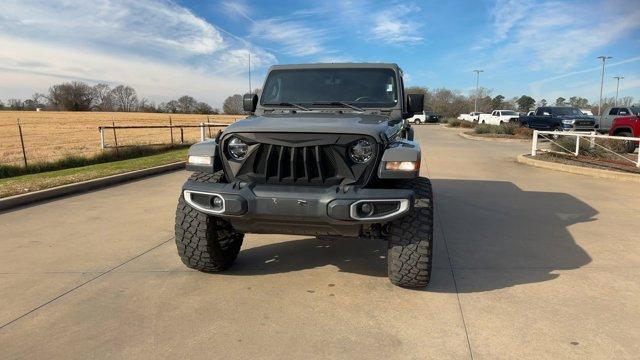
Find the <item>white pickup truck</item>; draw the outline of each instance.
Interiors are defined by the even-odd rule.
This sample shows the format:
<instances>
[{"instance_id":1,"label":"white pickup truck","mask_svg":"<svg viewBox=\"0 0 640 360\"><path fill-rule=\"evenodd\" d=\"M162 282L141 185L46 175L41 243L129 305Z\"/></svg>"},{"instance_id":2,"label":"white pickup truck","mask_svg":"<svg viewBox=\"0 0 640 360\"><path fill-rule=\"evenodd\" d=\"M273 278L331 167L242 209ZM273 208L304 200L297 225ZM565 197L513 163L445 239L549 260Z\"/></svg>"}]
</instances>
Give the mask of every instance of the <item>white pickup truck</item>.
<instances>
[{"instance_id":1,"label":"white pickup truck","mask_svg":"<svg viewBox=\"0 0 640 360\"><path fill-rule=\"evenodd\" d=\"M515 122L519 121L519 113L512 110L495 110L490 114L480 114L478 122L483 123L495 125L499 125L504 123Z\"/></svg>"},{"instance_id":2,"label":"white pickup truck","mask_svg":"<svg viewBox=\"0 0 640 360\"><path fill-rule=\"evenodd\" d=\"M472 112L468 114L460 114L457 119L459 120L468 121L475 121L477 122L480 116L484 114L480 112Z\"/></svg>"}]
</instances>

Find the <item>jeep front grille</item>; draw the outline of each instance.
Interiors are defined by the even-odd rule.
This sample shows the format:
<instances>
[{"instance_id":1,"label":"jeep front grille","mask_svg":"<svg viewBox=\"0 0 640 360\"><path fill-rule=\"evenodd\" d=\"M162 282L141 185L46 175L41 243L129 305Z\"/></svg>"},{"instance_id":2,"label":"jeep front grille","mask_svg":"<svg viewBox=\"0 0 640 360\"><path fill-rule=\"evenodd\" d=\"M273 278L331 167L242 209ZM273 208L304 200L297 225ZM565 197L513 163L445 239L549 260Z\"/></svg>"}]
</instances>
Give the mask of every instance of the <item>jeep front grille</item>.
<instances>
[{"instance_id":1,"label":"jeep front grille","mask_svg":"<svg viewBox=\"0 0 640 360\"><path fill-rule=\"evenodd\" d=\"M352 135L312 134L234 134L246 140L250 145L251 149L246 159L240 162L235 161L229 157L225 156L226 163L236 179L251 182L265 184L281 184L327 186L343 183L352 184L366 184L377 161L378 155L365 164L358 164L352 161L347 154L348 147L360 139L366 138L375 146L377 155L377 146L374 140L364 136ZM223 141L224 147L227 141Z\"/></svg>"}]
</instances>

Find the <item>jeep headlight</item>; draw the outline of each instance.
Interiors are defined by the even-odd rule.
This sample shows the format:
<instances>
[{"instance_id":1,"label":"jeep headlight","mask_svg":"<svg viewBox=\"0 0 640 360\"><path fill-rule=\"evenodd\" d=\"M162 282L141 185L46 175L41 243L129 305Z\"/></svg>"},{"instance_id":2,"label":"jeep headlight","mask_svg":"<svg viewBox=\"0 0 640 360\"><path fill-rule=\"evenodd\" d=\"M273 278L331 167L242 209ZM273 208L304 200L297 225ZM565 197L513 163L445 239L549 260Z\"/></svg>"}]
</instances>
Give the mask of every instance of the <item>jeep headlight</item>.
<instances>
[{"instance_id":1,"label":"jeep headlight","mask_svg":"<svg viewBox=\"0 0 640 360\"><path fill-rule=\"evenodd\" d=\"M373 148L371 144L368 140L362 139L359 140L353 145L348 149L349 155L354 162L362 164L370 161L373 156Z\"/></svg>"},{"instance_id":2,"label":"jeep headlight","mask_svg":"<svg viewBox=\"0 0 640 360\"><path fill-rule=\"evenodd\" d=\"M232 158L239 160L243 160L246 156L248 152L248 145L244 141L237 137L233 137L228 143L227 147L228 151Z\"/></svg>"},{"instance_id":3,"label":"jeep headlight","mask_svg":"<svg viewBox=\"0 0 640 360\"><path fill-rule=\"evenodd\" d=\"M562 123L565 125L573 125L575 122L575 120L562 120Z\"/></svg>"}]
</instances>

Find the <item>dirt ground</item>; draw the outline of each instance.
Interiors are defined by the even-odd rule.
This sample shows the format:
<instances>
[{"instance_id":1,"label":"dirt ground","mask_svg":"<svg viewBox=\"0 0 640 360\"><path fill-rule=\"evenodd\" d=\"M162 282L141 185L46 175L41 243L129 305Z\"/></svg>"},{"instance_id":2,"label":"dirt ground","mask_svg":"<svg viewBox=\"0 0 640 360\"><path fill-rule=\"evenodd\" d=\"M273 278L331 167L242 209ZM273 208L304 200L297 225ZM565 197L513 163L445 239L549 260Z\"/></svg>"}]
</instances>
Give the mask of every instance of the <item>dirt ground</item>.
<instances>
[{"instance_id":1,"label":"dirt ground","mask_svg":"<svg viewBox=\"0 0 640 360\"><path fill-rule=\"evenodd\" d=\"M17 122L21 124L27 158L29 162L54 160L69 154L92 154L100 151L100 138L97 127L111 125L113 121L117 125L168 125L170 120L175 125L189 124L194 125L204 122L230 123L245 117L244 115L209 115L107 112L64 112L0 111L0 164L22 163L22 152ZM117 134L118 145L129 144L171 143L171 134L169 129L118 129ZM184 142L192 142L199 139L199 128L184 128ZM105 142L109 145L114 145L114 136L112 131L106 131ZM180 129L173 129L174 141L180 142ZM212 128L212 133L217 130Z\"/></svg>"}]
</instances>

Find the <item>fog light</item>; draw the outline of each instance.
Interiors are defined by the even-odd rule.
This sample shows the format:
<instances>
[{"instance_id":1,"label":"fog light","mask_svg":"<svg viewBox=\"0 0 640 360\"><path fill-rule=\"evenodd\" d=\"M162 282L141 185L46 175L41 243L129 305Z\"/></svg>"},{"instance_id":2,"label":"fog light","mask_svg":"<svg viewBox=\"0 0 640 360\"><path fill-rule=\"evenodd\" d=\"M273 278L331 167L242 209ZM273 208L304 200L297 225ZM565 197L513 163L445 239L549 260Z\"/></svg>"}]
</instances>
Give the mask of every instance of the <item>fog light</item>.
<instances>
[{"instance_id":1,"label":"fog light","mask_svg":"<svg viewBox=\"0 0 640 360\"><path fill-rule=\"evenodd\" d=\"M222 208L224 204L222 198L217 196L216 196L211 199L211 204L214 209L218 209Z\"/></svg>"},{"instance_id":2,"label":"fog light","mask_svg":"<svg viewBox=\"0 0 640 360\"><path fill-rule=\"evenodd\" d=\"M361 206L361 213L366 217L370 216L373 214L374 210L374 206L370 203L363 203Z\"/></svg>"},{"instance_id":3,"label":"fog light","mask_svg":"<svg viewBox=\"0 0 640 360\"><path fill-rule=\"evenodd\" d=\"M207 156L197 156L189 155L188 158L188 163L198 165L211 165L212 163L212 158Z\"/></svg>"},{"instance_id":4,"label":"fog light","mask_svg":"<svg viewBox=\"0 0 640 360\"><path fill-rule=\"evenodd\" d=\"M386 162L385 166L386 170L395 171L416 171L419 167L419 162L399 161L389 161L391 162Z\"/></svg>"}]
</instances>

